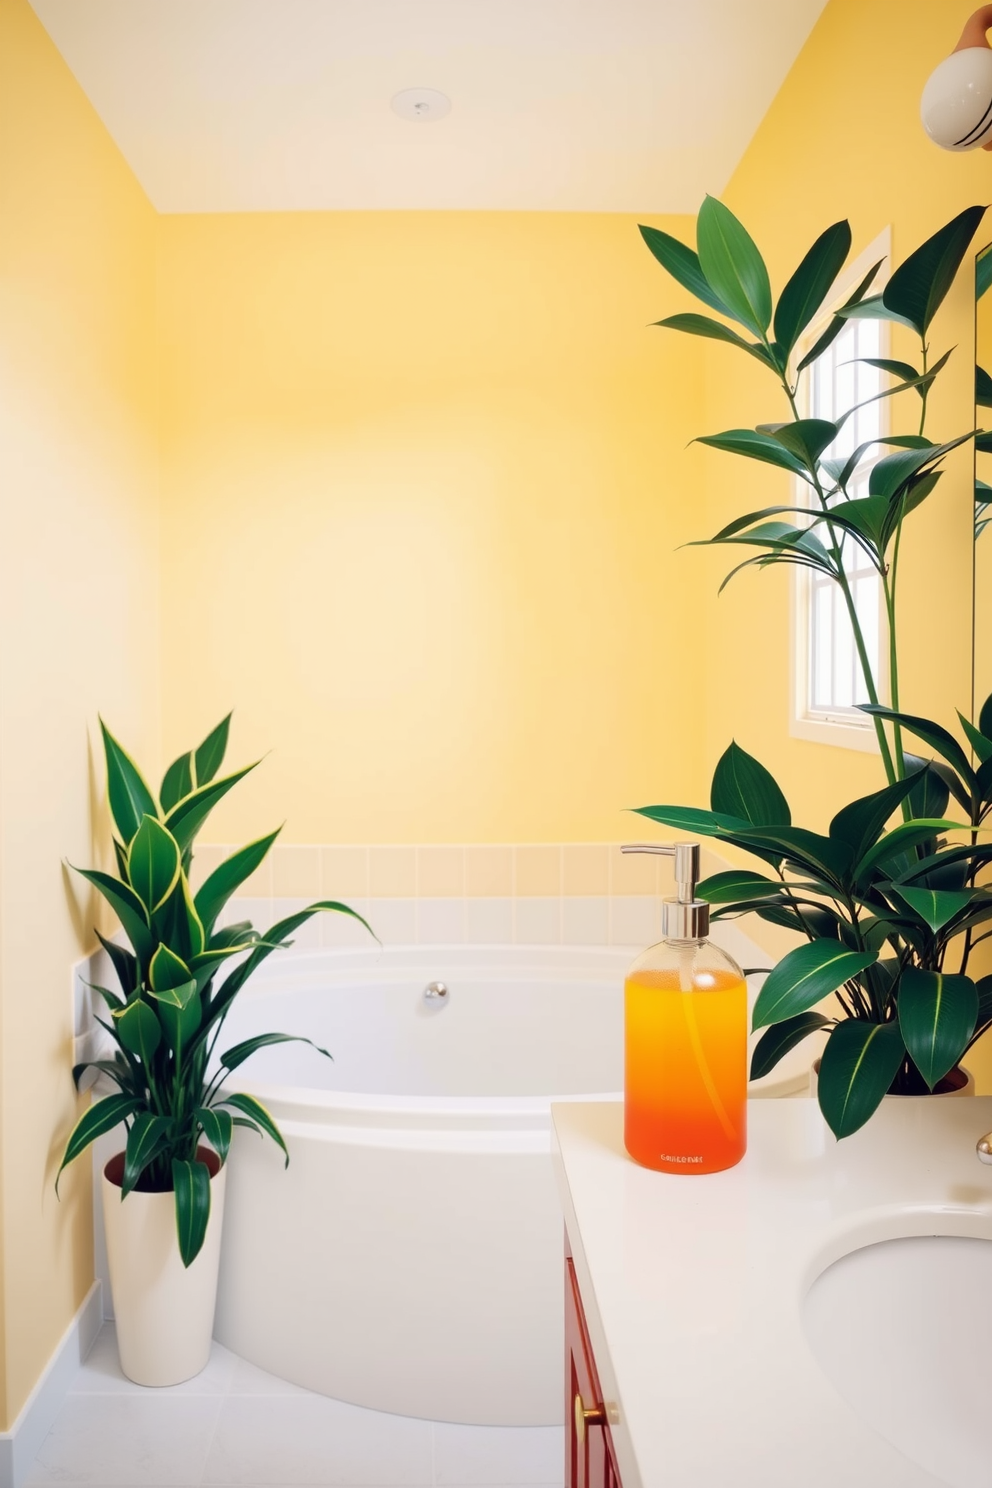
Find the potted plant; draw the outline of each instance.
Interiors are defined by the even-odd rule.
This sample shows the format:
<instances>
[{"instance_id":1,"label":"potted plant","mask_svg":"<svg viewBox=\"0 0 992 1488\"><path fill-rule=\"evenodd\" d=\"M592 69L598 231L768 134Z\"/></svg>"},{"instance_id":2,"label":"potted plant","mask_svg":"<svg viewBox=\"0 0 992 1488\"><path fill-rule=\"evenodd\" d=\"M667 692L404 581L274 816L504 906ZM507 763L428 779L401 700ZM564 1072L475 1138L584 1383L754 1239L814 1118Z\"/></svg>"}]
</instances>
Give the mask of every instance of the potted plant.
<instances>
[{"instance_id":1,"label":"potted plant","mask_svg":"<svg viewBox=\"0 0 992 1488\"><path fill-rule=\"evenodd\" d=\"M971 980L968 961L992 914L992 894L975 880L992 853L978 838L992 808L992 699L985 703L977 725L960 717L973 756L941 725L900 711L897 632L898 558L904 521L937 487L944 457L974 431L937 445L924 435L929 391L950 353L930 362L929 329L986 209L970 207L928 240L894 272L880 295L868 296L878 264L834 315L814 346L793 366L798 341L829 297L848 253L852 234L846 221L828 227L805 256L773 308L767 268L745 228L723 204L707 197L697 222L698 253L663 232L641 227L647 246L674 277L724 319L686 313L661 320L662 326L730 343L769 369L785 395L791 420L705 436L702 443L788 471L808 490L809 504L783 503L743 514L707 542L757 550L725 579L748 567L788 563L817 571L837 585L846 604L887 779L885 787L838 810L825 834L793 826L786 798L769 771L733 743L716 766L709 811L666 805L639 808L650 819L726 842L755 855L768 871L732 870L703 881L698 890L724 917L751 912L806 936L769 974L754 1008L753 1027L766 1029L753 1054L752 1077L763 1075L814 1029L830 1029L819 1073L818 1098L826 1120L839 1138L866 1122L886 1093L928 1093L948 1079L965 1050L992 1024L992 978ZM853 408L833 421L800 417L798 379L825 351L850 317L887 318L912 328L921 338L921 365L873 358L872 363L895 379L882 398L910 390L922 400L918 430L878 441L894 451L873 461L866 498L850 490L859 466L876 453L868 444L840 457L829 454ZM878 574L889 625L890 707L881 703L846 571L845 544L856 543ZM922 740L940 758L929 760L905 753L904 732ZM833 1016L815 1009L831 993L837 1000ZM945 817L951 795L967 819Z\"/></svg>"},{"instance_id":2,"label":"potted plant","mask_svg":"<svg viewBox=\"0 0 992 1488\"><path fill-rule=\"evenodd\" d=\"M77 1086L86 1069L95 1069L118 1088L87 1109L68 1138L59 1173L98 1137L124 1123L127 1143L104 1169L103 1198L119 1346L124 1373L141 1384L174 1384L202 1370L209 1355L216 1290L226 1162L235 1125L272 1137L289 1160L283 1137L264 1106L247 1092L227 1092L223 1081L258 1049L299 1037L280 1033L260 1033L214 1056L227 1014L237 994L265 959L316 912L335 912L366 922L345 904L322 900L280 921L262 935L247 921L222 926L222 912L234 893L264 860L279 830L239 848L209 875L194 895L189 878L195 839L214 807L255 765L219 777L229 734L230 714L196 748L181 755L166 771L157 800L133 761L101 721L117 875L93 869L76 870L104 896L120 922L128 947L97 934L114 967L121 990L96 987L110 1017L96 1019L117 1046L112 1058L84 1062L72 1071Z\"/></svg>"}]
</instances>

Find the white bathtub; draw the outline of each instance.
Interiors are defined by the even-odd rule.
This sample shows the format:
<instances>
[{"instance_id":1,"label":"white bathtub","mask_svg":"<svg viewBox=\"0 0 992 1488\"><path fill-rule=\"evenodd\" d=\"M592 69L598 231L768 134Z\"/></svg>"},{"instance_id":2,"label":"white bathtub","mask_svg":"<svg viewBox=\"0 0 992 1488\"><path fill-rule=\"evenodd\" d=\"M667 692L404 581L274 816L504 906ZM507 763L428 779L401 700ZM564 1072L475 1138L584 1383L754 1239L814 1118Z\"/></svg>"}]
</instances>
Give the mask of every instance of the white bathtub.
<instances>
[{"instance_id":1,"label":"white bathtub","mask_svg":"<svg viewBox=\"0 0 992 1488\"><path fill-rule=\"evenodd\" d=\"M332 1397L375 1409L445 1421L504 1425L551 1424L562 1420L562 1223L550 1165L550 1100L612 1094L622 1086L622 980L635 952L625 948L413 946L275 956L240 997L225 1029L224 1045L266 1029L305 1033L333 1053L332 1064L301 1044L265 1051L254 1058L240 1083L268 1105L286 1137L292 1161L287 1172L275 1145L239 1129L230 1161L216 1337L229 1348L276 1375ZM426 1005L423 987L436 979L450 987L446 1005Z\"/></svg>"}]
</instances>

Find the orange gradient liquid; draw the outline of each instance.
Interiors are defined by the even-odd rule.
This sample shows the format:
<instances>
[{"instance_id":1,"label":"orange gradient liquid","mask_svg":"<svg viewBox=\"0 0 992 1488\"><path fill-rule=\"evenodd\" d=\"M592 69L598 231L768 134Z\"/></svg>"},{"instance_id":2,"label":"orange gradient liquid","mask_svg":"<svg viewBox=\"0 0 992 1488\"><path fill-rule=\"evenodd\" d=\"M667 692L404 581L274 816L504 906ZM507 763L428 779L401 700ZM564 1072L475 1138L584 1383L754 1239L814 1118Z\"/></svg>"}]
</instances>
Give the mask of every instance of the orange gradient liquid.
<instances>
[{"instance_id":1,"label":"orange gradient liquid","mask_svg":"<svg viewBox=\"0 0 992 1488\"><path fill-rule=\"evenodd\" d=\"M742 1159L746 1145L747 1019L745 982L728 970L694 971L691 991L681 991L678 968L637 971L625 983L625 1146L637 1163L653 1169L684 1174L708 1173L731 1167Z\"/></svg>"}]
</instances>

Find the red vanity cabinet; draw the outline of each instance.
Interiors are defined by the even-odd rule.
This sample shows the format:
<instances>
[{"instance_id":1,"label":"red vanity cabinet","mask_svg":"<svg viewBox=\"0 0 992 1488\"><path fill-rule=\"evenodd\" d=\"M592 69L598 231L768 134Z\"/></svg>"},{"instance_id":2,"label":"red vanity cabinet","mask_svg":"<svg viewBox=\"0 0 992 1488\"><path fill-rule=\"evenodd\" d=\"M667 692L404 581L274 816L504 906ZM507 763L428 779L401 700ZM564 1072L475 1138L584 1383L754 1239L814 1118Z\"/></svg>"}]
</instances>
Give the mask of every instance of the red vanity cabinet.
<instances>
[{"instance_id":1,"label":"red vanity cabinet","mask_svg":"<svg viewBox=\"0 0 992 1488\"><path fill-rule=\"evenodd\" d=\"M565 1383L566 1461L565 1488L621 1488L605 1406L598 1378L573 1262L566 1243L565 1270Z\"/></svg>"}]
</instances>

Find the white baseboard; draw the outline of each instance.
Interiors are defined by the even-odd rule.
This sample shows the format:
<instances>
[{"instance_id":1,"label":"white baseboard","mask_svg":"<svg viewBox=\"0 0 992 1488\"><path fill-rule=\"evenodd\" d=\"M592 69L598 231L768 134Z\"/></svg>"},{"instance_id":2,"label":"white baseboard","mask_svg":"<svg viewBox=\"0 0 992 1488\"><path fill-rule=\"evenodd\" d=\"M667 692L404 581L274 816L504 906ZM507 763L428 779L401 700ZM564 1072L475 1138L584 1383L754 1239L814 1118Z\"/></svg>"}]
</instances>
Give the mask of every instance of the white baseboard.
<instances>
[{"instance_id":1,"label":"white baseboard","mask_svg":"<svg viewBox=\"0 0 992 1488\"><path fill-rule=\"evenodd\" d=\"M44 1440L52 1426L80 1365L90 1351L103 1324L102 1291L101 1281L95 1280L10 1430L0 1433L0 1488L19 1488L26 1477Z\"/></svg>"}]
</instances>

